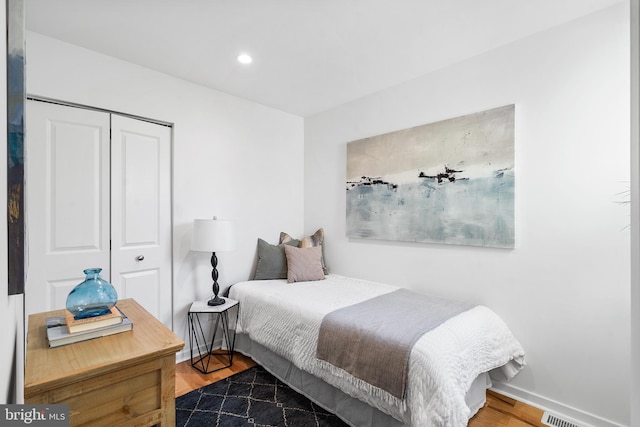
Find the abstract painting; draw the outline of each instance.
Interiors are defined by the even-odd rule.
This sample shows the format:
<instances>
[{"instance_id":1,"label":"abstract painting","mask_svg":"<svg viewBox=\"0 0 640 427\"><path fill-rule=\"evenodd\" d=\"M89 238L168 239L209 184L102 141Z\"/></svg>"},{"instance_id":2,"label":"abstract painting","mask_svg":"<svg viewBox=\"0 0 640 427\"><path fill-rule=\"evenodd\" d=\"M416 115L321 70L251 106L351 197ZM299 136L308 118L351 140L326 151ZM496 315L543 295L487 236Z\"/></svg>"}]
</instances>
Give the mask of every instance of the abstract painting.
<instances>
[{"instance_id":1,"label":"abstract painting","mask_svg":"<svg viewBox=\"0 0 640 427\"><path fill-rule=\"evenodd\" d=\"M514 135L515 105L510 105L354 141L347 143L346 230L347 237L386 240L509 248L515 247L515 211Z\"/></svg>"},{"instance_id":2,"label":"abstract painting","mask_svg":"<svg viewBox=\"0 0 640 427\"><path fill-rule=\"evenodd\" d=\"M7 145L7 179L8 255L8 271L9 275L8 292L11 295L24 293L25 268L24 191L24 121L25 91L25 55L24 0L7 0Z\"/></svg>"}]
</instances>

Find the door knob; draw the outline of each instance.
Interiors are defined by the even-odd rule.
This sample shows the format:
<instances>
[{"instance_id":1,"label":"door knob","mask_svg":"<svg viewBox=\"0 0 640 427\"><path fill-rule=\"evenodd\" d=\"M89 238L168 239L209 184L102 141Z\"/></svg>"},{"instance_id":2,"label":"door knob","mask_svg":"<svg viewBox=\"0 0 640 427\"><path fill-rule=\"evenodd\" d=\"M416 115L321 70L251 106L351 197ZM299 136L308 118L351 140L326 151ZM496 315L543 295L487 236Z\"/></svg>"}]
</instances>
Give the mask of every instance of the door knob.
<instances>
[{"instance_id":1,"label":"door knob","mask_svg":"<svg viewBox=\"0 0 640 427\"><path fill-rule=\"evenodd\" d=\"M136 260L139 261L143 261L144 259L144 255L140 255L136 257Z\"/></svg>"}]
</instances>

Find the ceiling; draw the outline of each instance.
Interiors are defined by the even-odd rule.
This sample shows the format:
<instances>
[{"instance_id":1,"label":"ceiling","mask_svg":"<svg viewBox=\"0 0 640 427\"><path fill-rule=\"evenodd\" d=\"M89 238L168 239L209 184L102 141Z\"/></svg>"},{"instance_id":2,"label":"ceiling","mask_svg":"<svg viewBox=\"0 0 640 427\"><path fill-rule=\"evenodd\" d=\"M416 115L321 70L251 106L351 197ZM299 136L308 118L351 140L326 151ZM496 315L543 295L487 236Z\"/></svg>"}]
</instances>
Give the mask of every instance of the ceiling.
<instances>
[{"instance_id":1,"label":"ceiling","mask_svg":"<svg viewBox=\"0 0 640 427\"><path fill-rule=\"evenodd\" d=\"M435 70L612 5L624 0L184 0L25 0L26 29L186 80L300 116L306 117L415 78ZM253 57L253 64L243 66L235 58L244 51Z\"/></svg>"}]
</instances>

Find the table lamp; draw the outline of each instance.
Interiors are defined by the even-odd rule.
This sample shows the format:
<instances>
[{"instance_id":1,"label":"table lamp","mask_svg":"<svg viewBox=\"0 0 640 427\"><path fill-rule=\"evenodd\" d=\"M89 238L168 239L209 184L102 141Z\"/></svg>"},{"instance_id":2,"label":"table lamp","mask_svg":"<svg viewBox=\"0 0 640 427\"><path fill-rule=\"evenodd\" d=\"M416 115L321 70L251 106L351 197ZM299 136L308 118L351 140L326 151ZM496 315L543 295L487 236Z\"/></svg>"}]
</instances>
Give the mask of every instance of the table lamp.
<instances>
[{"instance_id":1,"label":"table lamp","mask_svg":"<svg viewBox=\"0 0 640 427\"><path fill-rule=\"evenodd\" d=\"M224 252L233 251L235 247L234 225L232 221L228 220L220 220L215 217L212 219L195 219L194 224L192 238L191 249L195 251L208 252L212 253L211 259L213 286L212 284L213 296L208 302L208 305L213 306L224 304L225 299L218 297L219 290L216 252Z\"/></svg>"}]
</instances>

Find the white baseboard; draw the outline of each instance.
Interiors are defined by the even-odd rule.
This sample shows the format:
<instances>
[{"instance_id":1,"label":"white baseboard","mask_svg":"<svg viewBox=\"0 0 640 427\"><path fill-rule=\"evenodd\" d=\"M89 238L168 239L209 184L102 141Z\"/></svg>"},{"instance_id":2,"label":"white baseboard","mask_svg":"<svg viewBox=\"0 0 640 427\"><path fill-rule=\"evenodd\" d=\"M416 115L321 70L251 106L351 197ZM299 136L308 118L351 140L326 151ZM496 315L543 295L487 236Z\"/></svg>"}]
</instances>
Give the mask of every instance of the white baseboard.
<instances>
[{"instance_id":1,"label":"white baseboard","mask_svg":"<svg viewBox=\"0 0 640 427\"><path fill-rule=\"evenodd\" d=\"M189 344L188 340L185 345L181 351L176 353L176 363L180 363L185 361L190 360L191 356ZM218 338L214 343L213 348L216 349L221 348L222 344L222 338ZM200 350L202 353L206 353L207 349L203 344ZM196 349L194 347L194 353L197 353ZM193 355L197 357L197 354Z\"/></svg>"},{"instance_id":2,"label":"white baseboard","mask_svg":"<svg viewBox=\"0 0 640 427\"><path fill-rule=\"evenodd\" d=\"M582 427L626 427L621 424L603 418L598 416L566 405L556 401L551 400L539 395L521 389L505 383L494 381L491 389L496 392L519 401L526 404L554 414L561 418L565 418L569 421L572 421Z\"/></svg>"},{"instance_id":3,"label":"white baseboard","mask_svg":"<svg viewBox=\"0 0 640 427\"><path fill-rule=\"evenodd\" d=\"M186 344L180 352L176 353L176 363L180 363L186 361L190 359L190 350L188 347L188 343Z\"/></svg>"}]
</instances>

